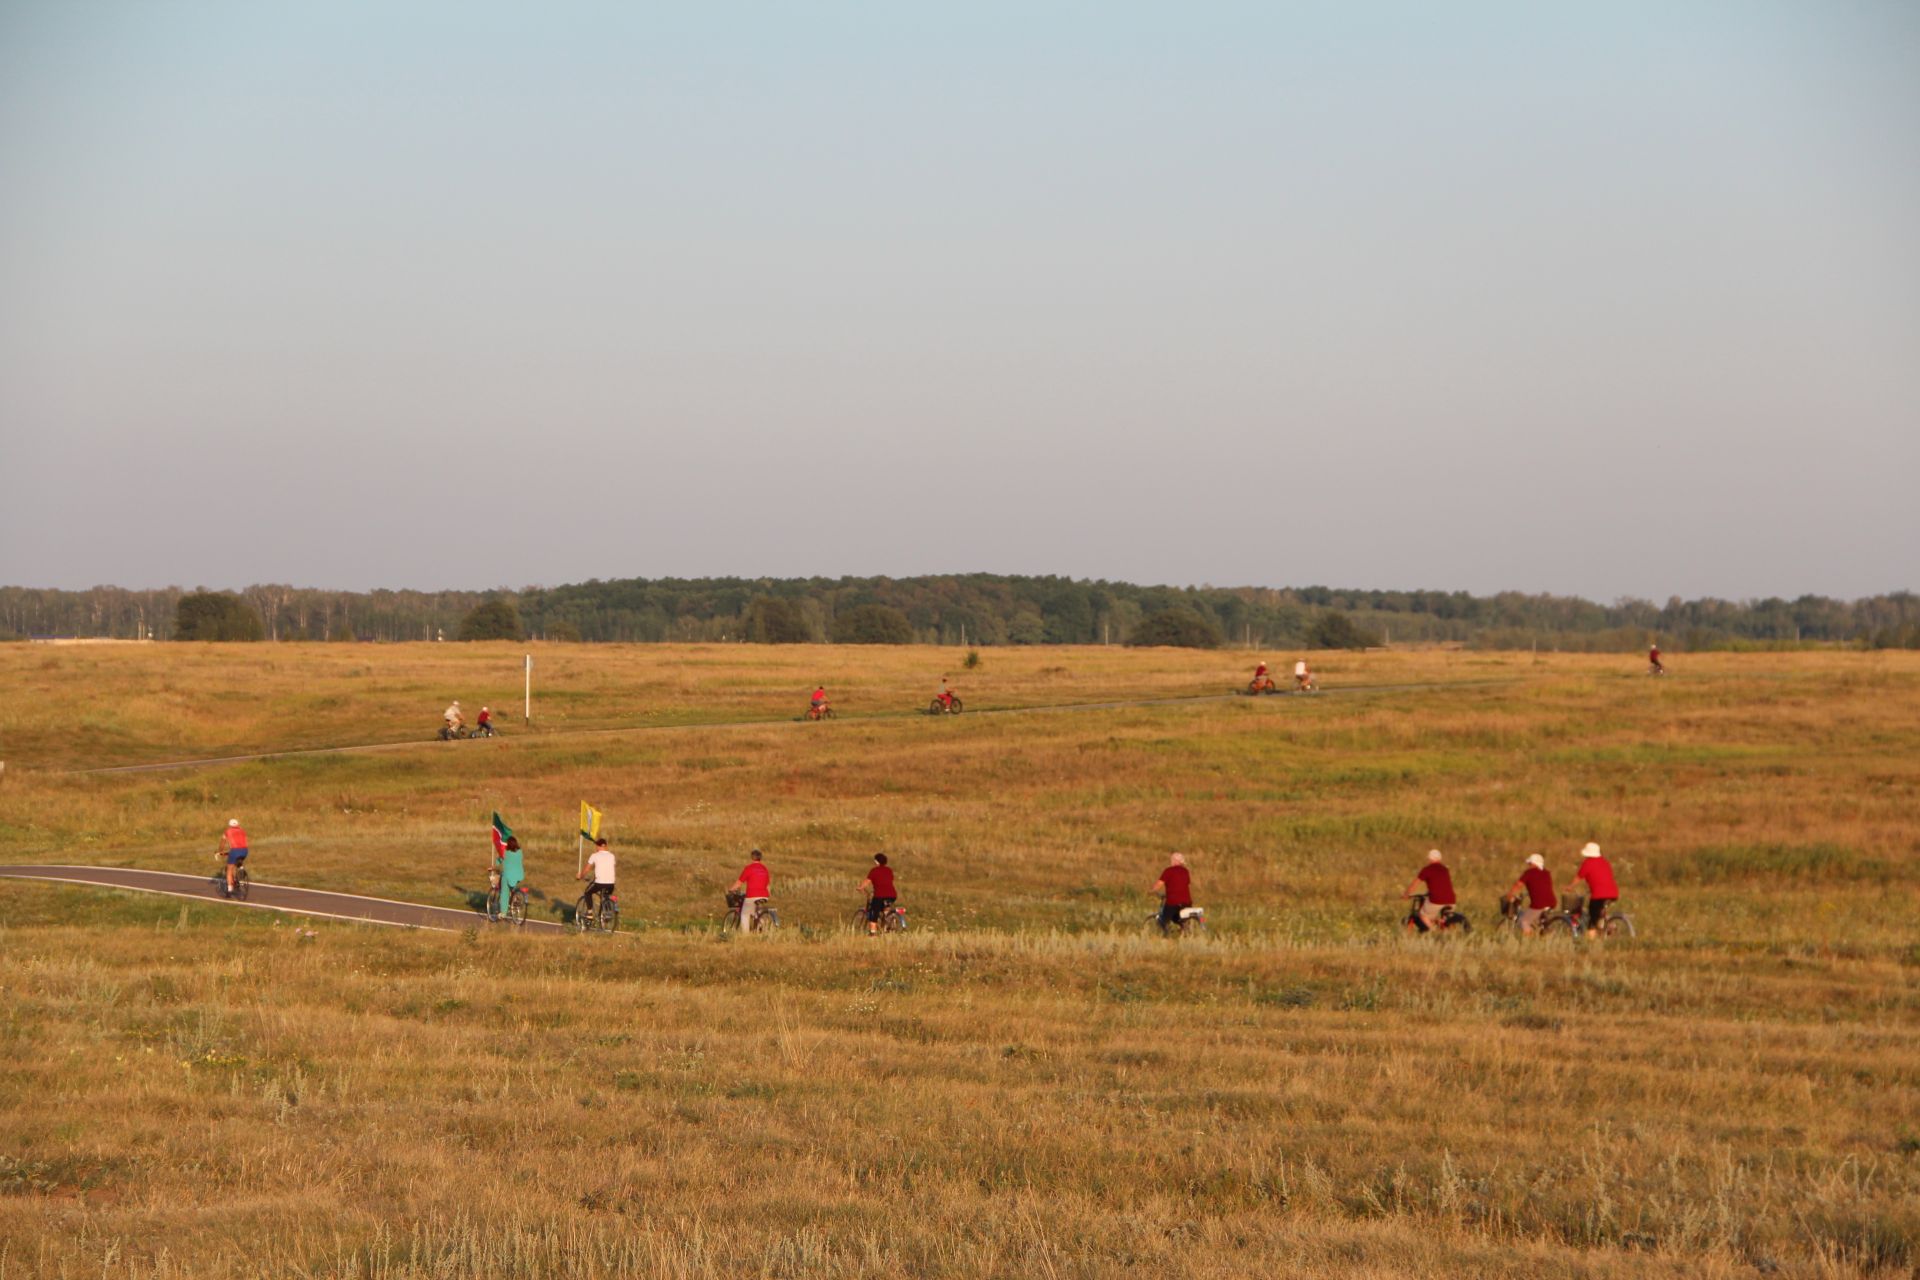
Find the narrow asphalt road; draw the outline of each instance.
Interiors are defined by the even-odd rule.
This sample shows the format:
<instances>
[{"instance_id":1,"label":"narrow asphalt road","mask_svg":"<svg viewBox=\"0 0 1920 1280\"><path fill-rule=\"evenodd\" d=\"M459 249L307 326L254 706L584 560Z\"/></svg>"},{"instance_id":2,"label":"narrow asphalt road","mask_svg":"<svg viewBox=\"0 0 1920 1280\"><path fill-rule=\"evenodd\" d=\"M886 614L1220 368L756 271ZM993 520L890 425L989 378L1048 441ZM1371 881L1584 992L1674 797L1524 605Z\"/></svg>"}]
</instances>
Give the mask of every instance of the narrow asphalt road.
<instances>
[{"instance_id":1,"label":"narrow asphalt road","mask_svg":"<svg viewBox=\"0 0 1920 1280\"><path fill-rule=\"evenodd\" d=\"M138 869L65 865L0 865L0 878L21 878L132 890L290 913L398 926L457 931L489 924L485 914L476 910L428 906L385 899L251 882L248 900L227 902L213 873L205 876ZM530 931L566 932L562 924L529 920L522 928Z\"/></svg>"},{"instance_id":2,"label":"narrow asphalt road","mask_svg":"<svg viewBox=\"0 0 1920 1280\"><path fill-rule=\"evenodd\" d=\"M465 742L484 742L485 738L444 744L433 736L408 741L344 745L57 771L70 775L112 775L207 767L270 760L344 754L363 754L416 749L456 750ZM962 713L970 720L985 716L1080 712L1231 701L1246 695L1238 691L1227 693L1005 707L984 707ZM531 740L544 741L560 738L750 727L804 723L804 717L775 717L568 730L531 735ZM1511 677L1423 683L1343 686L1319 690L1313 697L1478 688L1517 683ZM836 717L840 721L890 720L921 716L924 712L900 711ZM1296 695L1283 693L1275 697L1282 700Z\"/></svg>"}]
</instances>

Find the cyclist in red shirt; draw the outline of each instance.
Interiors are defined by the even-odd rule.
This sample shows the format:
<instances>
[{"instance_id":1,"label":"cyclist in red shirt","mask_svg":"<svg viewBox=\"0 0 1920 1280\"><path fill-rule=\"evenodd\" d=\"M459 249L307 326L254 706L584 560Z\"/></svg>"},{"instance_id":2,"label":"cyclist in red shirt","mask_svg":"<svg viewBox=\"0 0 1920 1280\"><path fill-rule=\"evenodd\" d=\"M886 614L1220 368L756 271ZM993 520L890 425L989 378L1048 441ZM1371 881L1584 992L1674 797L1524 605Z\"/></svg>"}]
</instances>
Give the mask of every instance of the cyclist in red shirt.
<instances>
[{"instance_id":1,"label":"cyclist in red shirt","mask_svg":"<svg viewBox=\"0 0 1920 1280\"><path fill-rule=\"evenodd\" d=\"M756 848L751 851L749 862L743 870L732 889L742 894L739 924L743 932L749 931L757 905L766 902L770 895L770 871L763 863L761 851Z\"/></svg>"},{"instance_id":2,"label":"cyclist in red shirt","mask_svg":"<svg viewBox=\"0 0 1920 1280\"><path fill-rule=\"evenodd\" d=\"M1649 657L1649 669L1651 674L1664 675L1665 671L1658 644L1650 644Z\"/></svg>"},{"instance_id":3,"label":"cyclist in red shirt","mask_svg":"<svg viewBox=\"0 0 1920 1280\"><path fill-rule=\"evenodd\" d=\"M1431 849L1427 856L1427 863L1418 873L1402 896L1409 899L1423 894L1426 899L1421 903L1418 920L1409 921L1408 932L1426 932L1442 923L1442 908L1456 906L1457 900L1449 869L1445 866L1442 853L1437 849Z\"/></svg>"},{"instance_id":4,"label":"cyclist in red shirt","mask_svg":"<svg viewBox=\"0 0 1920 1280\"><path fill-rule=\"evenodd\" d=\"M235 895L237 871L249 855L249 837L237 818L232 818L229 822L221 837L217 854L225 863L225 896L231 898Z\"/></svg>"},{"instance_id":5,"label":"cyclist in red shirt","mask_svg":"<svg viewBox=\"0 0 1920 1280\"><path fill-rule=\"evenodd\" d=\"M870 936L877 935L881 918L894 905L897 895L892 871L886 853L877 853L873 855L874 865L860 887L869 895L866 910L867 925Z\"/></svg>"},{"instance_id":6,"label":"cyclist in red shirt","mask_svg":"<svg viewBox=\"0 0 1920 1280\"><path fill-rule=\"evenodd\" d=\"M1182 910L1193 905L1190 873L1183 853L1175 852L1170 855L1170 864L1161 874L1151 890L1162 898L1158 921L1163 934L1180 924Z\"/></svg>"},{"instance_id":7,"label":"cyclist in red shirt","mask_svg":"<svg viewBox=\"0 0 1920 1280\"><path fill-rule=\"evenodd\" d=\"M821 718L827 706L828 701L824 685L817 685L811 696L810 705L810 717L817 720Z\"/></svg>"},{"instance_id":8,"label":"cyclist in red shirt","mask_svg":"<svg viewBox=\"0 0 1920 1280\"><path fill-rule=\"evenodd\" d=\"M1521 931L1525 936L1534 934L1542 914L1558 905L1551 874L1546 868L1542 855L1532 854L1526 860L1525 867L1508 891L1507 901L1518 905L1524 895L1526 905L1518 907L1517 916Z\"/></svg>"},{"instance_id":9,"label":"cyclist in red shirt","mask_svg":"<svg viewBox=\"0 0 1920 1280\"><path fill-rule=\"evenodd\" d=\"M1590 842L1583 846L1581 863L1574 877L1575 882L1584 882L1588 890L1586 932L1596 937L1606 909L1617 901L1619 894L1613 869L1607 859L1603 857L1597 843Z\"/></svg>"}]
</instances>

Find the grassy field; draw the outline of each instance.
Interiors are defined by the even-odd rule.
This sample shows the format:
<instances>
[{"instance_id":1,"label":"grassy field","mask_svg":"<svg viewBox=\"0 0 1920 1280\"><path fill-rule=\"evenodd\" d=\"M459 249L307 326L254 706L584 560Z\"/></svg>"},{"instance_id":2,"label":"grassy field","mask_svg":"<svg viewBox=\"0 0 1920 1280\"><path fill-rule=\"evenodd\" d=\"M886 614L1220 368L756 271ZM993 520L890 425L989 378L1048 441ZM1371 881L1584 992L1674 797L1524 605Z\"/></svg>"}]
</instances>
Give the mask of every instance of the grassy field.
<instances>
[{"instance_id":1,"label":"grassy field","mask_svg":"<svg viewBox=\"0 0 1920 1280\"><path fill-rule=\"evenodd\" d=\"M520 650L493 646L0 647L0 856L212 872L211 843L231 813L254 831L256 878L459 906L484 883L487 816L500 809L527 841L537 916L558 917L574 896L573 819L582 798L608 811L629 934L595 939L419 934L56 886L1 883L0 1276L1094 1276L1147 1267L1177 1275L1897 1276L1920 1264L1920 963L1908 876L1920 862L1920 656L1843 653L1681 657L1671 680L1647 681L1630 659L1428 652L1329 657L1321 697L1038 708L1225 693L1246 678L1245 656L1083 649L987 650L977 671L938 649L538 648L535 725L493 742L418 745L151 773L86 775L67 770L253 751L425 739L446 700L517 704ZM1590 837L1614 855L1641 938L1586 947L1492 937L1492 900L1534 850L1563 878ZM1422 943L1397 934L1398 894L1431 844L1446 849L1479 934ZM711 930L714 909L752 844L768 851L784 935L741 941ZM1213 936L1176 945L1148 935L1149 886L1172 848L1188 850ZM873 943L846 927L870 852L891 853L916 932ZM941 672L953 673L969 715L915 717ZM793 723L816 678L836 694L841 721Z\"/></svg>"}]
</instances>

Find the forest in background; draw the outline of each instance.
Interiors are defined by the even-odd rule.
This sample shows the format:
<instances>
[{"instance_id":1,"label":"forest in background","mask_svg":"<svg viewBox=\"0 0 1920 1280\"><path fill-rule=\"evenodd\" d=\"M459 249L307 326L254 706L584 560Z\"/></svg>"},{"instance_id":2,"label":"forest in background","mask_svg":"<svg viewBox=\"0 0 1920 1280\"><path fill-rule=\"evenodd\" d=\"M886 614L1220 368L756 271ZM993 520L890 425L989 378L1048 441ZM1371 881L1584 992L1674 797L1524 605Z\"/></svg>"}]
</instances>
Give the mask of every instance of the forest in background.
<instances>
[{"instance_id":1,"label":"forest in background","mask_svg":"<svg viewBox=\"0 0 1920 1280\"><path fill-rule=\"evenodd\" d=\"M1139 585L1058 577L971 574L912 577L625 579L492 591L330 590L265 583L234 594L259 618L262 639L386 642L458 638L463 620L484 603L511 603L528 638L593 642L823 642L844 634L847 615L867 605L899 612L915 642L970 645L1126 643L1146 618L1182 606L1212 623L1227 646L1306 647L1331 614L1341 614L1380 644L1453 643L1474 647L1626 652L1656 640L1676 651L1823 644L1920 648L1920 596L1904 591L1847 601L1809 595L1792 600L1621 600L1607 606L1575 597L1509 592L1480 597L1466 592ZM0 586L0 638L174 638L182 588L134 590L105 586L77 591Z\"/></svg>"}]
</instances>

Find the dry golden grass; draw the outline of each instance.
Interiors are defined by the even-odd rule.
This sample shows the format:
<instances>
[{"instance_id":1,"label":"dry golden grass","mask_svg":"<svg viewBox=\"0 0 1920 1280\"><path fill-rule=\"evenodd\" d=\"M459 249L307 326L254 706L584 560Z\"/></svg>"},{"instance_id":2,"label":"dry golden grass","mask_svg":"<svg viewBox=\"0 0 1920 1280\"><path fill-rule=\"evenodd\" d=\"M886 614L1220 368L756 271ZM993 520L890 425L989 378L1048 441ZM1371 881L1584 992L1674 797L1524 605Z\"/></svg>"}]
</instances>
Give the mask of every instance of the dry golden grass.
<instances>
[{"instance_id":1,"label":"dry golden grass","mask_svg":"<svg viewBox=\"0 0 1920 1280\"><path fill-rule=\"evenodd\" d=\"M515 650L430 646L1 651L4 857L201 869L229 810L254 829L258 878L453 904L481 884L487 814L499 807L528 841L539 912L572 899L572 815L592 798L614 823L630 936L564 939L387 931L56 886L1 885L0 1276L1102 1276L1143 1268L1194 1276L1898 1276L1920 1264L1920 1013L1910 891L1920 779L1920 658L1840 653L1688 658L1659 683L1612 659L1414 652L1331 658L1326 685L1444 683L1445 689L934 719L906 716L944 668L976 708L1226 691L1245 674L1238 656L1093 650L985 651L985 669L963 675L951 650L557 649L580 690L565 723L499 740L143 775L60 776L53 767L407 736L455 695L474 704L517 678ZM1477 918L1535 848L1563 875L1589 835L1615 852L1643 937L1586 949L1481 936L1426 946L1397 936L1395 896L1430 843L1446 848ZM785 935L732 942L702 927L752 842L770 851ZM1197 946L1148 936L1146 890L1169 847L1189 848L1215 935ZM871 849L893 852L917 932L872 944L843 926ZM828 725L688 723L794 715L817 671L849 717Z\"/></svg>"}]
</instances>

